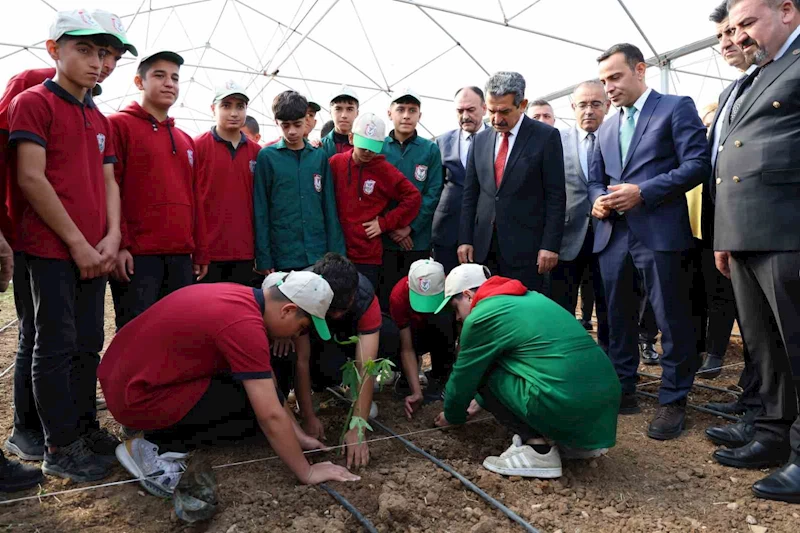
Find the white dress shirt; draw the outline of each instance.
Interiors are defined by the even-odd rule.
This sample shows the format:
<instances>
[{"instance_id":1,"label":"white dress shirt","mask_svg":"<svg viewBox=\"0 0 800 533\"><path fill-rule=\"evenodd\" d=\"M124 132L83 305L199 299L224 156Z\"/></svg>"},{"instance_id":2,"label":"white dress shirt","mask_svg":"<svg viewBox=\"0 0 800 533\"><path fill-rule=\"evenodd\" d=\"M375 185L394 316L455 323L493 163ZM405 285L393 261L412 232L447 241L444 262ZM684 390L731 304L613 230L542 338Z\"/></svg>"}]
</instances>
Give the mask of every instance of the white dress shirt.
<instances>
[{"instance_id":1,"label":"white dress shirt","mask_svg":"<svg viewBox=\"0 0 800 533\"><path fill-rule=\"evenodd\" d=\"M723 125L730 113L731 108L735 99L736 94L740 85L757 67L757 65L751 65L737 81L736 85L721 109L718 109L711 140L711 155L712 169L714 168L718 153L718 147Z\"/></svg>"},{"instance_id":2,"label":"white dress shirt","mask_svg":"<svg viewBox=\"0 0 800 533\"><path fill-rule=\"evenodd\" d=\"M471 133L462 129L460 130L459 143L459 154L462 165L466 170L468 152L475 135L483 131L486 127L485 123L481 122L481 125L475 133Z\"/></svg>"},{"instance_id":3,"label":"white dress shirt","mask_svg":"<svg viewBox=\"0 0 800 533\"><path fill-rule=\"evenodd\" d=\"M578 151L580 163L585 178L588 180L589 171L588 168L588 152L591 146L591 142L588 138L589 133L577 126L576 127L579 142L578 145ZM595 132L595 142L597 142L597 136Z\"/></svg>"},{"instance_id":4,"label":"white dress shirt","mask_svg":"<svg viewBox=\"0 0 800 533\"><path fill-rule=\"evenodd\" d=\"M506 155L506 165L511 152L512 152L515 141L518 136L519 131L525 115L521 115L514 127L510 130L510 134L508 138L508 151ZM499 133L496 132L495 153L495 161L500 150L501 145L503 136Z\"/></svg>"},{"instance_id":5,"label":"white dress shirt","mask_svg":"<svg viewBox=\"0 0 800 533\"><path fill-rule=\"evenodd\" d=\"M652 88L647 88L646 90L632 106L635 107L636 111L634 115L634 127L636 127L643 108L648 98L652 92ZM620 124L620 130L626 119L625 114L625 108L623 107L618 110L622 113Z\"/></svg>"}]
</instances>

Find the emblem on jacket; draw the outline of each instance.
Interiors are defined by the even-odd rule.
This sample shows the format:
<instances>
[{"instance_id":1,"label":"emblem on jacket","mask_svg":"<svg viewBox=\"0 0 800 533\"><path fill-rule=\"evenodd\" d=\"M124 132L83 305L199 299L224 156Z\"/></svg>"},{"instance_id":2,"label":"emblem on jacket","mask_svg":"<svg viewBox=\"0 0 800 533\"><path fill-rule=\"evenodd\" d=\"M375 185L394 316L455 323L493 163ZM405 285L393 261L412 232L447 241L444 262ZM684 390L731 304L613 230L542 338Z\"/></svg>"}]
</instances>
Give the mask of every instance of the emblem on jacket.
<instances>
[{"instance_id":1,"label":"emblem on jacket","mask_svg":"<svg viewBox=\"0 0 800 533\"><path fill-rule=\"evenodd\" d=\"M363 188L365 194L370 195L373 193L376 181L374 180L368 179L370 180L365 180Z\"/></svg>"},{"instance_id":2,"label":"emblem on jacket","mask_svg":"<svg viewBox=\"0 0 800 533\"><path fill-rule=\"evenodd\" d=\"M420 290L424 293L425 293L429 292L431 285L431 283L429 279L428 279L423 278L419 280Z\"/></svg>"},{"instance_id":3,"label":"emblem on jacket","mask_svg":"<svg viewBox=\"0 0 800 533\"><path fill-rule=\"evenodd\" d=\"M249 163L249 168L251 173L254 173L256 166L256 161L254 160L250 160Z\"/></svg>"},{"instance_id":4,"label":"emblem on jacket","mask_svg":"<svg viewBox=\"0 0 800 533\"><path fill-rule=\"evenodd\" d=\"M322 191L322 176L319 174L314 174L314 187L316 191L318 193Z\"/></svg>"},{"instance_id":5,"label":"emblem on jacket","mask_svg":"<svg viewBox=\"0 0 800 533\"><path fill-rule=\"evenodd\" d=\"M194 157L193 150L189 149L188 151L187 149L187 155L190 166L193 167L194 163Z\"/></svg>"},{"instance_id":6,"label":"emblem on jacket","mask_svg":"<svg viewBox=\"0 0 800 533\"><path fill-rule=\"evenodd\" d=\"M105 144L106 138L104 134L98 132L97 137L98 147L101 154L104 153L105 149Z\"/></svg>"},{"instance_id":7,"label":"emblem on jacket","mask_svg":"<svg viewBox=\"0 0 800 533\"><path fill-rule=\"evenodd\" d=\"M422 182L426 180L428 167L425 165L417 165L415 168L414 176L416 180Z\"/></svg>"}]
</instances>

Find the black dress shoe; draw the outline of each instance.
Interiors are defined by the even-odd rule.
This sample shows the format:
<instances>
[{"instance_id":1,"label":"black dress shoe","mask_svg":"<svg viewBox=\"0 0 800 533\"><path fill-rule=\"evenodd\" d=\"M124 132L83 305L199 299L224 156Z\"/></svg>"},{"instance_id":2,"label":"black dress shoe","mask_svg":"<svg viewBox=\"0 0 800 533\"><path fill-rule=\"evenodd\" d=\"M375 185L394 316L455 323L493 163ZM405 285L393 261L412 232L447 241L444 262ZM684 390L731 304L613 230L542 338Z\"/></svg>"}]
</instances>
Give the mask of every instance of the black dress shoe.
<instances>
[{"instance_id":1,"label":"black dress shoe","mask_svg":"<svg viewBox=\"0 0 800 533\"><path fill-rule=\"evenodd\" d=\"M746 445L755 437L755 426L744 422L739 422L734 424L722 427L710 427L705 432L706 436L715 444L732 448L738 448Z\"/></svg>"},{"instance_id":2,"label":"black dress shoe","mask_svg":"<svg viewBox=\"0 0 800 533\"><path fill-rule=\"evenodd\" d=\"M702 366L698 371L696 375L699 377L706 379L714 379L721 374L721 368L723 364L723 357L708 353Z\"/></svg>"},{"instance_id":3,"label":"black dress shoe","mask_svg":"<svg viewBox=\"0 0 800 533\"><path fill-rule=\"evenodd\" d=\"M585 319L581 319L580 322L584 329L588 331L593 331L593 325L591 321Z\"/></svg>"},{"instance_id":4,"label":"black dress shoe","mask_svg":"<svg viewBox=\"0 0 800 533\"><path fill-rule=\"evenodd\" d=\"M680 436L685 426L685 402L676 402L669 404L661 405L655 415L648 428L648 437L658 440L670 440Z\"/></svg>"},{"instance_id":5,"label":"black dress shoe","mask_svg":"<svg viewBox=\"0 0 800 533\"><path fill-rule=\"evenodd\" d=\"M733 415L739 415L744 413L746 409L742 404L737 401L732 402L722 403L715 403L713 402L705 404L704 407L721 413Z\"/></svg>"},{"instance_id":6,"label":"black dress shoe","mask_svg":"<svg viewBox=\"0 0 800 533\"><path fill-rule=\"evenodd\" d=\"M774 472L769 476L756 482L752 487L753 492L757 497L797 504L800 504L800 459L795 459Z\"/></svg>"},{"instance_id":7,"label":"black dress shoe","mask_svg":"<svg viewBox=\"0 0 800 533\"><path fill-rule=\"evenodd\" d=\"M763 443L757 440L753 440L742 447L731 449L720 449L714 452L713 456L716 461L721 464L738 468L758 469L782 465L788 460L790 453L790 449L788 444L771 442Z\"/></svg>"},{"instance_id":8,"label":"black dress shoe","mask_svg":"<svg viewBox=\"0 0 800 533\"><path fill-rule=\"evenodd\" d=\"M640 357L644 365L654 365L658 364L659 358L659 354L655 349L653 343L647 342L639 342L639 347Z\"/></svg>"},{"instance_id":9,"label":"black dress shoe","mask_svg":"<svg viewBox=\"0 0 800 533\"><path fill-rule=\"evenodd\" d=\"M623 415L627 415L634 414L641 412L638 402L638 399L635 393L623 393L621 399L619 414Z\"/></svg>"}]
</instances>

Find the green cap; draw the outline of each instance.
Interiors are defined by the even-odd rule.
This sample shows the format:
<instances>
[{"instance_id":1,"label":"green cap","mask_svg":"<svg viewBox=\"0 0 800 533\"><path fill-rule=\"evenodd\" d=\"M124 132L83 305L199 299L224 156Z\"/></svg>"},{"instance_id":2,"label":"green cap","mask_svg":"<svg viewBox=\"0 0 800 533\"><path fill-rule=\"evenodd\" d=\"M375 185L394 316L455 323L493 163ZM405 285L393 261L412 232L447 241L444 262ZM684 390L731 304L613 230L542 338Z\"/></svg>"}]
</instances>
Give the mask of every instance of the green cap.
<instances>
[{"instance_id":1,"label":"green cap","mask_svg":"<svg viewBox=\"0 0 800 533\"><path fill-rule=\"evenodd\" d=\"M353 146L364 149L380 154L382 150L385 137L385 125L383 121L373 113L365 113L358 116L353 125Z\"/></svg>"}]
</instances>

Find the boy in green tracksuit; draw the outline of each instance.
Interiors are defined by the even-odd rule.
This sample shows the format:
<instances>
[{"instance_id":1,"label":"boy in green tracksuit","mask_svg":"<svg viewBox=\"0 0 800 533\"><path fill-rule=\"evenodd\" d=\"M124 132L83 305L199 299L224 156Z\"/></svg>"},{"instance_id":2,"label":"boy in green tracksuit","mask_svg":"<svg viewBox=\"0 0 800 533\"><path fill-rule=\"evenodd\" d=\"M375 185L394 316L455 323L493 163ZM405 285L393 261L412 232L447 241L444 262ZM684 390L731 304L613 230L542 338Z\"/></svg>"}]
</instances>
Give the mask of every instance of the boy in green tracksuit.
<instances>
[{"instance_id":1,"label":"boy in green tracksuit","mask_svg":"<svg viewBox=\"0 0 800 533\"><path fill-rule=\"evenodd\" d=\"M301 270L314 263L328 252L345 253L344 237L338 220L333 187L327 158L324 152L313 148L304 138L308 105L306 99L295 91L284 91L275 97L272 108L277 124L282 132L282 139L277 143L261 150L257 158L254 183L254 209L256 248L256 269L263 275L279 270L286 271Z\"/></svg>"},{"instance_id":2,"label":"boy in green tracksuit","mask_svg":"<svg viewBox=\"0 0 800 533\"><path fill-rule=\"evenodd\" d=\"M419 95L411 89L407 89L391 102L388 114L393 123L394 127L385 140L382 152L388 162L395 166L418 189L422 196L422 204L418 214L409 226L389 232L383 238L384 245L382 277L379 283L378 292L382 309L388 312L389 298L392 290L399 280L406 275L412 263L418 260L429 259L431 252L431 236L433 215L438 204L443 186L443 175L440 151L436 143L418 136L416 128L421 116L421 101Z\"/></svg>"},{"instance_id":3,"label":"boy in green tracksuit","mask_svg":"<svg viewBox=\"0 0 800 533\"><path fill-rule=\"evenodd\" d=\"M488 470L504 475L550 478L561 477L561 458L596 458L615 444L617 416L621 391L613 366L603 351L569 312L538 292L528 291L519 281L497 276L487 279L488 272L482 265L464 264L452 270L445 281L445 299L438 311L450 303L463 327L460 339L460 350L446 386L444 410L436 419L436 425L462 424L482 408L491 412L500 423L515 432L512 445L500 457L487 457L483 464Z\"/></svg>"},{"instance_id":4,"label":"boy in green tracksuit","mask_svg":"<svg viewBox=\"0 0 800 533\"><path fill-rule=\"evenodd\" d=\"M334 123L334 129L322 137L320 147L329 158L338 153L346 152L354 148L348 139L354 123L359 113L359 100L356 91L347 85L342 85L333 95L330 102L330 113Z\"/></svg>"}]
</instances>

